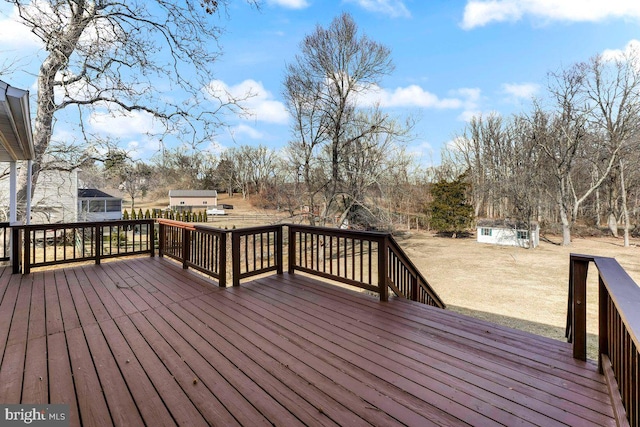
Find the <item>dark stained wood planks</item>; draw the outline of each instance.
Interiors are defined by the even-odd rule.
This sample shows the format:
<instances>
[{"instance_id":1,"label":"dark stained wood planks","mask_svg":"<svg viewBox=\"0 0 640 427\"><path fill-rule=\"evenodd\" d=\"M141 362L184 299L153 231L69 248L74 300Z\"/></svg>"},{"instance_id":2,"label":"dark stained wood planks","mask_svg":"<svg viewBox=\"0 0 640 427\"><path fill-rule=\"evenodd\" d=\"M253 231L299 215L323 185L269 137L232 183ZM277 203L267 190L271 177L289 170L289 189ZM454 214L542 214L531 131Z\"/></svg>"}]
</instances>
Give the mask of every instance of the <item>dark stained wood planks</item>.
<instances>
[{"instance_id":1,"label":"dark stained wood planks","mask_svg":"<svg viewBox=\"0 0 640 427\"><path fill-rule=\"evenodd\" d=\"M434 425L613 425L612 412L603 377L593 363L573 360L569 345L401 299L384 302L297 274L271 275L231 288L219 288L216 283L167 259L145 257L39 272L24 276L0 272L0 400L4 403L67 403L71 409L71 425Z\"/></svg>"}]
</instances>

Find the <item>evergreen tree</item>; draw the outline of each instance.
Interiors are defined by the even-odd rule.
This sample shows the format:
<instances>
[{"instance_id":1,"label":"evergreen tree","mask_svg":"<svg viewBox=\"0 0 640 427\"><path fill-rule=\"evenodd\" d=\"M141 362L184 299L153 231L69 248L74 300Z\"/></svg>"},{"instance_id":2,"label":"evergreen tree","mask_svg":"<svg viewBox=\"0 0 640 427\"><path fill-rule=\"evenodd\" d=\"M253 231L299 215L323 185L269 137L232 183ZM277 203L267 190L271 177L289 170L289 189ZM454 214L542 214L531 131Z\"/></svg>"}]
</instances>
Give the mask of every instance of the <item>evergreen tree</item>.
<instances>
[{"instance_id":1,"label":"evergreen tree","mask_svg":"<svg viewBox=\"0 0 640 427\"><path fill-rule=\"evenodd\" d=\"M471 227L474 218L473 207L468 201L468 197L470 193L471 186L465 173L459 176L454 180L450 182L444 179L432 185L431 190L432 202L428 205L427 212L430 217L430 224L432 228L441 233L451 233L454 239L458 234L467 230Z\"/></svg>"}]
</instances>

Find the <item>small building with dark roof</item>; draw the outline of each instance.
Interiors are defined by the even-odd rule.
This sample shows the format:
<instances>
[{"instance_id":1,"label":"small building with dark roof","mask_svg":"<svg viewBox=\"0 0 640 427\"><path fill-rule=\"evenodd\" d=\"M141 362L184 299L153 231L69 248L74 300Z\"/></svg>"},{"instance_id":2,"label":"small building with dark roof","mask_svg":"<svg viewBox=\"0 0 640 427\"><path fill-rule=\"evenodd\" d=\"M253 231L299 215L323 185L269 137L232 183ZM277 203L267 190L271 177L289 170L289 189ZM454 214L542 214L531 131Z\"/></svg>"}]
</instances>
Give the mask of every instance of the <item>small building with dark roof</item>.
<instances>
[{"instance_id":1,"label":"small building with dark roof","mask_svg":"<svg viewBox=\"0 0 640 427\"><path fill-rule=\"evenodd\" d=\"M536 222L532 222L530 227L525 221L515 221L503 219L498 220L492 219L481 219L477 221L477 242L482 243L501 245L515 246L527 248L531 247L536 248L539 244L539 226Z\"/></svg>"},{"instance_id":2,"label":"small building with dark roof","mask_svg":"<svg viewBox=\"0 0 640 427\"><path fill-rule=\"evenodd\" d=\"M98 189L85 188L83 189L78 189L78 196L77 200L78 206L78 221L92 222L110 220L118 220L122 219L122 199L110 195Z\"/></svg>"},{"instance_id":3,"label":"small building with dark roof","mask_svg":"<svg viewBox=\"0 0 640 427\"><path fill-rule=\"evenodd\" d=\"M205 209L204 210L213 208L217 206L217 190L169 190L169 208L175 211L181 212L188 211L190 212Z\"/></svg>"}]
</instances>

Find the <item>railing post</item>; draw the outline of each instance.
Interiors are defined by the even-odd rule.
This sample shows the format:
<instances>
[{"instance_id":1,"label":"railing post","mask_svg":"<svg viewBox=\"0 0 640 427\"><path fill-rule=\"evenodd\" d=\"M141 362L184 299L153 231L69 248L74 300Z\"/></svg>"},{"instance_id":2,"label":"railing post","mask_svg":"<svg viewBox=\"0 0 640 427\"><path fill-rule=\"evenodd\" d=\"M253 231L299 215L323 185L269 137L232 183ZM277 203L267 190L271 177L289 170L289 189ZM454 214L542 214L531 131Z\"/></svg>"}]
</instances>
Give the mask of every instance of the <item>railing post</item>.
<instances>
[{"instance_id":1,"label":"railing post","mask_svg":"<svg viewBox=\"0 0 640 427\"><path fill-rule=\"evenodd\" d=\"M23 239L24 247L22 257L21 256L23 262L22 273L25 274L30 274L30 262L31 254L30 256L31 243L31 239L30 241L31 235L30 230L25 228L22 232L23 234ZM45 239L43 244L46 244L46 233L45 235ZM18 244L19 246L19 241Z\"/></svg>"},{"instance_id":2,"label":"railing post","mask_svg":"<svg viewBox=\"0 0 640 427\"><path fill-rule=\"evenodd\" d=\"M418 294L419 296L418 289L419 285L418 284L418 277L412 275L410 279L411 280L411 284L410 299L413 301L418 301Z\"/></svg>"},{"instance_id":3,"label":"railing post","mask_svg":"<svg viewBox=\"0 0 640 427\"><path fill-rule=\"evenodd\" d=\"M599 274L599 325L598 332L598 360L599 372L603 374L603 366L602 355L609 355L609 347L608 349L609 337L608 307L609 295L606 286L601 276Z\"/></svg>"},{"instance_id":4,"label":"railing post","mask_svg":"<svg viewBox=\"0 0 640 427\"><path fill-rule=\"evenodd\" d=\"M155 221L151 220L151 221L147 223L147 233L148 245L150 248L150 257L155 257Z\"/></svg>"},{"instance_id":5,"label":"railing post","mask_svg":"<svg viewBox=\"0 0 640 427\"><path fill-rule=\"evenodd\" d=\"M183 245L182 250L183 260L182 269L188 269L188 262L190 258L190 242L191 232L186 228L182 228L182 241Z\"/></svg>"},{"instance_id":6,"label":"railing post","mask_svg":"<svg viewBox=\"0 0 640 427\"><path fill-rule=\"evenodd\" d=\"M296 264L296 260L295 256L296 252L296 241L295 237L296 233L294 227L288 226L288 233L289 236L288 241L288 274L294 274Z\"/></svg>"},{"instance_id":7,"label":"railing post","mask_svg":"<svg viewBox=\"0 0 640 427\"><path fill-rule=\"evenodd\" d=\"M378 241L378 284L380 297L380 301L384 302L388 301L388 285L387 281L388 275L388 238L386 235Z\"/></svg>"},{"instance_id":8,"label":"railing post","mask_svg":"<svg viewBox=\"0 0 640 427\"><path fill-rule=\"evenodd\" d=\"M280 225L276 233L276 258L277 268L276 273L282 275L283 273L283 227L284 226Z\"/></svg>"},{"instance_id":9,"label":"railing post","mask_svg":"<svg viewBox=\"0 0 640 427\"><path fill-rule=\"evenodd\" d=\"M570 263L571 277L571 284L573 298L572 305L573 314L571 327L573 342L573 357L580 360L586 360L587 335L586 326L586 292L587 276L589 260L571 257Z\"/></svg>"},{"instance_id":10,"label":"railing post","mask_svg":"<svg viewBox=\"0 0 640 427\"><path fill-rule=\"evenodd\" d=\"M166 231L166 227L164 223L159 223L158 240L158 254L161 259L164 255L165 247L166 236L165 235Z\"/></svg>"},{"instance_id":11,"label":"railing post","mask_svg":"<svg viewBox=\"0 0 640 427\"><path fill-rule=\"evenodd\" d=\"M240 254L240 234L236 232L231 232L232 238L232 282L233 286L239 286L240 282L240 261L241 263Z\"/></svg>"},{"instance_id":12,"label":"railing post","mask_svg":"<svg viewBox=\"0 0 640 427\"><path fill-rule=\"evenodd\" d=\"M95 231L96 235L95 240L95 264L98 265L100 264L103 250L103 226L96 224L95 227ZM119 239L118 242L119 245Z\"/></svg>"},{"instance_id":13,"label":"railing post","mask_svg":"<svg viewBox=\"0 0 640 427\"><path fill-rule=\"evenodd\" d=\"M219 287L226 287L227 248L227 232L221 232L219 236L219 268Z\"/></svg>"},{"instance_id":14,"label":"railing post","mask_svg":"<svg viewBox=\"0 0 640 427\"><path fill-rule=\"evenodd\" d=\"M22 256L22 236L25 232L20 228L16 227L12 228L11 235L12 245L11 249L12 253L11 255L12 261L12 273L17 274L21 272L21 267L24 268Z\"/></svg>"}]
</instances>

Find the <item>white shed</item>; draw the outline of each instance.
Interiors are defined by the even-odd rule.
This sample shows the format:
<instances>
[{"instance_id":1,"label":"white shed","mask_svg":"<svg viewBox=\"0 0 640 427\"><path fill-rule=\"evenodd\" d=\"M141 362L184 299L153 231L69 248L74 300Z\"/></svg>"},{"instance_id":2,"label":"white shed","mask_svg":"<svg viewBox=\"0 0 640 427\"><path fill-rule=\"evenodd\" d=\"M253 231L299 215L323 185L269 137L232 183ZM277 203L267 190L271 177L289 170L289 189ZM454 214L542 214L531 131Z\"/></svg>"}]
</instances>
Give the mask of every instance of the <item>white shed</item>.
<instances>
[{"instance_id":1,"label":"white shed","mask_svg":"<svg viewBox=\"0 0 640 427\"><path fill-rule=\"evenodd\" d=\"M522 221L500 220L494 220L485 219L477 221L477 241L480 243L514 246L529 248L531 243L534 249L539 245L539 226L536 222L531 223L531 237L529 234L530 230L528 224Z\"/></svg>"}]
</instances>

